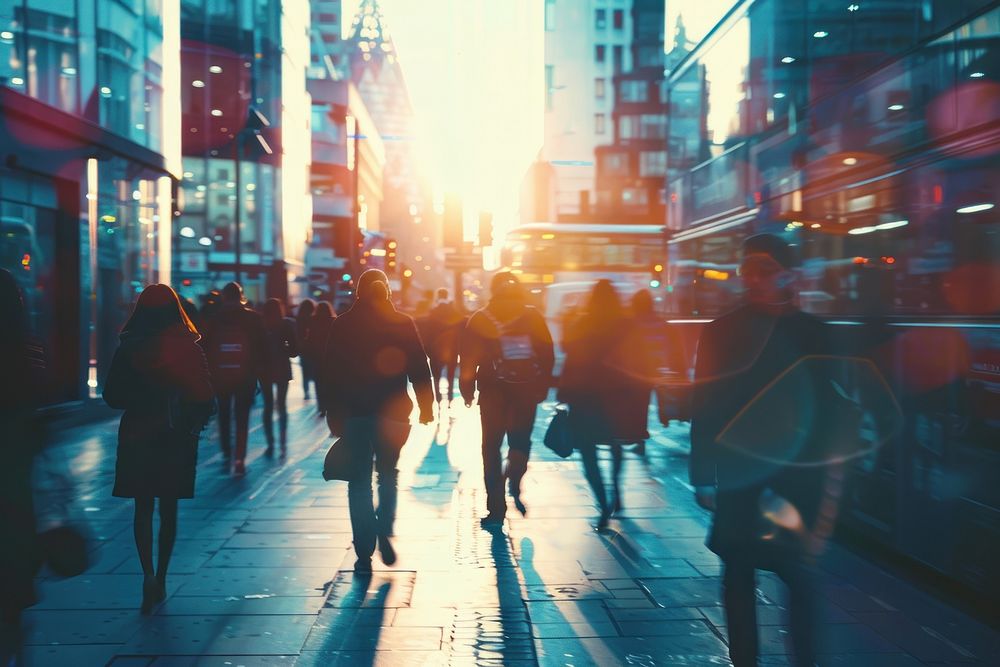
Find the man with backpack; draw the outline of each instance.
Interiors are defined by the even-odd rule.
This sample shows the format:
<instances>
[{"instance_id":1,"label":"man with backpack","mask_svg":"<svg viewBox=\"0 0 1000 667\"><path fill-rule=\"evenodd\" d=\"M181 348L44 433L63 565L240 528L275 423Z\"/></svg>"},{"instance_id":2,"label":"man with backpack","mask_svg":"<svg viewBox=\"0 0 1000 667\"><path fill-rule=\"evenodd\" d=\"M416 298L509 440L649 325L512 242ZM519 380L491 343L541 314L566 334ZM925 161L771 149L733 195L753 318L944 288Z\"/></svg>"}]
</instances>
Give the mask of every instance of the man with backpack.
<instances>
[{"instance_id":1,"label":"man with backpack","mask_svg":"<svg viewBox=\"0 0 1000 667\"><path fill-rule=\"evenodd\" d=\"M485 529L501 526L507 514L503 483L507 477L515 505L522 514L527 513L520 496L522 478L526 472L537 405L546 397L550 386L554 359L553 341L543 316L535 309L527 305L527 297L517 277L508 271L494 275L491 285L491 300L487 306L473 314L461 339L460 390L467 406L471 406L478 387L482 429L482 450L488 514L480 522ZM500 449L505 435L509 443L506 470L502 469Z\"/></svg>"},{"instance_id":2,"label":"man with backpack","mask_svg":"<svg viewBox=\"0 0 1000 667\"><path fill-rule=\"evenodd\" d=\"M204 347L209 363L213 386L217 394L220 443L227 470L232 455L230 434L234 412L236 421L236 443L234 471L236 475L244 475L248 435L249 415L259 379L265 365L265 331L261 316L247 306L242 288L237 282L229 282L222 290L218 307L206 324Z\"/></svg>"}]
</instances>

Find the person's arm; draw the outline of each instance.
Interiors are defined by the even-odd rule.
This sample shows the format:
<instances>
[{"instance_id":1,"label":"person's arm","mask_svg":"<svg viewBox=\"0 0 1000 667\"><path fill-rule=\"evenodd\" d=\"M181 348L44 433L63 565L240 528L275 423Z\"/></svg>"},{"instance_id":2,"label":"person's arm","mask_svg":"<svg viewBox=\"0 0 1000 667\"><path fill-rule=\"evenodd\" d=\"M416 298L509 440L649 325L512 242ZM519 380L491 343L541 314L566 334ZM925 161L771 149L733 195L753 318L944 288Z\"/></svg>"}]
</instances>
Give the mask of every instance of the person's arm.
<instances>
[{"instance_id":1,"label":"person's arm","mask_svg":"<svg viewBox=\"0 0 1000 667\"><path fill-rule=\"evenodd\" d=\"M433 411L434 397L431 374L426 353L414 322L409 320L408 360L407 375L414 388L420 413L420 422L425 424L433 421Z\"/></svg>"},{"instance_id":2,"label":"person's arm","mask_svg":"<svg viewBox=\"0 0 1000 667\"><path fill-rule=\"evenodd\" d=\"M716 486L715 436L710 416L709 397L712 379L715 375L715 345L712 325L707 325L702 334L698 345L696 357L691 430L691 450L689 460L689 475L699 505L707 509L714 510Z\"/></svg>"},{"instance_id":3,"label":"person's arm","mask_svg":"<svg viewBox=\"0 0 1000 667\"><path fill-rule=\"evenodd\" d=\"M471 405L474 399L477 381L478 369L483 353L483 337L476 331L482 315L475 313L470 318L460 337L460 366L459 379L460 391L466 405Z\"/></svg>"}]
</instances>

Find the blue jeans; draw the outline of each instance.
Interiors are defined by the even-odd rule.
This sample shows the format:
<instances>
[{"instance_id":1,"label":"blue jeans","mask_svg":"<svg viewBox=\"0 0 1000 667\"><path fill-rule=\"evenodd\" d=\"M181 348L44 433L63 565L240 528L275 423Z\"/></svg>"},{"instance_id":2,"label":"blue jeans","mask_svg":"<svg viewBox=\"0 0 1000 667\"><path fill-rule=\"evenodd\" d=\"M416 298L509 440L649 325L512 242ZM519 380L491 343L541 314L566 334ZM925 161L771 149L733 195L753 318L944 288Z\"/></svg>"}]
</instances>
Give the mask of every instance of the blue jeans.
<instances>
[{"instance_id":1,"label":"blue jeans","mask_svg":"<svg viewBox=\"0 0 1000 667\"><path fill-rule=\"evenodd\" d=\"M348 483L349 507L355 552L359 559L370 558L375 550L377 536L388 536L392 534L397 504L397 464L405 436L400 437L403 427L408 431L408 425L372 417L351 417L345 423L345 437L358 459L358 479ZM378 475L379 504L377 510L374 505L372 482L373 463Z\"/></svg>"}]
</instances>

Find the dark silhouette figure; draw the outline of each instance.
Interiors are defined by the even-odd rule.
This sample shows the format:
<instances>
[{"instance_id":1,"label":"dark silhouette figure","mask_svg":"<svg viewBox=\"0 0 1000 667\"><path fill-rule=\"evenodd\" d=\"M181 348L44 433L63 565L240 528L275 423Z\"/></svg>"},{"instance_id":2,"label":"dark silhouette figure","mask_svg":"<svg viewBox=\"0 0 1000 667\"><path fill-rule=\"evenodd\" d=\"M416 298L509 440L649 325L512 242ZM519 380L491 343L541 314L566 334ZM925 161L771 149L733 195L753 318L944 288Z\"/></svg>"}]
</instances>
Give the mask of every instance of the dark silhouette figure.
<instances>
[{"instance_id":1,"label":"dark silhouette figure","mask_svg":"<svg viewBox=\"0 0 1000 667\"><path fill-rule=\"evenodd\" d=\"M600 507L599 529L607 527L611 515L623 508L620 480L623 458L622 443L642 439L632 408L636 401L635 382L629 375L627 344L632 334L632 323L626 316L618 295L609 281L601 280L595 284L583 313L568 329L565 339L566 359L558 393L559 400L569 405L571 427L578 440L586 478ZM614 498L609 501L599 466L597 444L610 444L613 463ZM641 432L645 432L645 419L641 425Z\"/></svg>"},{"instance_id":2,"label":"dark silhouette figure","mask_svg":"<svg viewBox=\"0 0 1000 667\"><path fill-rule=\"evenodd\" d=\"M140 295L132 314L121 333L121 343L113 358L103 394L108 406L126 411L120 422L114 496L135 499L134 536L144 576L142 612L147 613L165 597L166 576L177 532L178 498L193 498L199 435L213 409L213 391L205 356L198 343L200 335L185 313L175 292L168 286L159 284L146 287ZM153 561L153 514L155 498L159 498L160 523L158 556L155 573Z\"/></svg>"},{"instance_id":3,"label":"dark silhouette figure","mask_svg":"<svg viewBox=\"0 0 1000 667\"><path fill-rule=\"evenodd\" d=\"M422 337L429 356L436 401L440 404L443 399L440 388L440 382L443 374L447 382L449 404L454 396L454 388L458 362L459 342L463 320L462 316L453 302L449 301L449 294L447 289L442 288L437 291L437 302L423 321Z\"/></svg>"},{"instance_id":4,"label":"dark silhouette figure","mask_svg":"<svg viewBox=\"0 0 1000 667\"><path fill-rule=\"evenodd\" d=\"M322 369L331 327L337 316L331 303L323 301L317 305L311 321L303 347L303 354L307 359L315 379L314 383L317 400L317 408L320 416L326 416L327 391L325 371Z\"/></svg>"},{"instance_id":5,"label":"dark silhouette figure","mask_svg":"<svg viewBox=\"0 0 1000 667\"><path fill-rule=\"evenodd\" d=\"M300 355L300 366L302 374L302 384L305 398L310 399L310 383L315 386L313 367L304 350L305 344L308 338L308 333L316 306L315 302L310 299L303 299L298 306L295 319L297 340L302 349Z\"/></svg>"},{"instance_id":6,"label":"dark silhouette figure","mask_svg":"<svg viewBox=\"0 0 1000 667\"><path fill-rule=\"evenodd\" d=\"M500 272L492 279L490 304L472 315L462 335L460 385L462 395L467 406L471 406L478 387L482 429L482 451L487 502L487 516L480 521L484 528L500 526L506 517L504 483L506 477L516 508L524 515L527 510L521 498L521 481L527 469L531 444L530 439L538 404L545 399L552 381L554 358L552 337L541 313L527 304L527 296L517 277L509 272ZM501 448L505 435L508 445L506 471L502 467Z\"/></svg>"},{"instance_id":7,"label":"dark silhouette figure","mask_svg":"<svg viewBox=\"0 0 1000 667\"><path fill-rule=\"evenodd\" d=\"M359 277L356 302L348 311L332 322L322 366L322 383L326 388L321 395L332 434L344 436L360 463L356 480L349 481L348 494L356 560L355 571L371 573L371 558L377 544L384 564L392 565L397 557L389 539L393 533L397 499L397 461L409 432L409 418L414 406L407 393L407 382L412 383L420 410L419 421L424 424L433 422L433 396L427 358L413 319L397 311L391 302L387 276L379 270L368 270ZM372 489L372 458L378 474L379 504L375 510Z\"/></svg>"},{"instance_id":8,"label":"dark silhouette figure","mask_svg":"<svg viewBox=\"0 0 1000 667\"><path fill-rule=\"evenodd\" d=\"M708 545L724 561L723 596L730 639L730 656L735 666L757 665L758 641L756 619L755 568L768 569L778 574L789 587L791 635L797 665L815 664L816 595L804 542L793 536L781 540L765 539L763 526L768 504L781 497L797 511L806 534L817 525L828 469L795 465L794 457L784 462L771 456L755 456L752 449L723 445L719 439L730 423L780 375L807 356L824 353L824 332L820 321L798 310L792 303L793 251L779 237L761 234L745 240L740 274L745 288L744 303L704 327L697 354L691 441L690 474L699 505L715 512ZM798 423L804 415L771 414L765 417L771 422L789 417ZM816 400L809 412L825 409ZM799 424L789 423L790 433Z\"/></svg>"},{"instance_id":9,"label":"dark silhouette figure","mask_svg":"<svg viewBox=\"0 0 1000 667\"><path fill-rule=\"evenodd\" d=\"M0 664L20 664L21 612L35 602L34 578L40 562L31 481L32 462L39 445L33 414L37 404L39 384L38 370L32 364L24 305L15 280L7 270L0 269L0 353L0 446L4 463L0 470L0 555Z\"/></svg>"},{"instance_id":10,"label":"dark silhouette figure","mask_svg":"<svg viewBox=\"0 0 1000 667\"><path fill-rule=\"evenodd\" d=\"M653 299L649 290L642 289L633 295L630 306L632 317L629 339L625 342L626 370L630 381L627 386L628 397L622 403L625 414L626 429L625 438L637 440L636 452L641 454L645 453L645 440L649 439L648 426L649 402L654 388L676 386L684 379L685 365L682 343L674 330L655 312Z\"/></svg>"},{"instance_id":11,"label":"dark silhouette figure","mask_svg":"<svg viewBox=\"0 0 1000 667\"><path fill-rule=\"evenodd\" d=\"M265 334L261 316L247 306L241 285L232 281L224 286L216 312L205 323L205 348L218 401L220 443L227 470L232 452L230 435L234 416L236 423L236 440L234 470L236 475L244 475L249 427L249 416L259 379L264 368L265 350Z\"/></svg>"},{"instance_id":12,"label":"dark silhouette figure","mask_svg":"<svg viewBox=\"0 0 1000 667\"><path fill-rule=\"evenodd\" d=\"M296 332L295 321L285 317L282 303L277 298L270 298L263 304L262 313L265 331L265 357L261 380L261 386L263 394L263 422L268 445L266 452L268 456L273 455L275 438L273 424L273 415L276 408L278 414L280 446L282 456L287 455L287 426L288 422L287 403L288 385L292 378L291 359L299 354Z\"/></svg>"}]
</instances>

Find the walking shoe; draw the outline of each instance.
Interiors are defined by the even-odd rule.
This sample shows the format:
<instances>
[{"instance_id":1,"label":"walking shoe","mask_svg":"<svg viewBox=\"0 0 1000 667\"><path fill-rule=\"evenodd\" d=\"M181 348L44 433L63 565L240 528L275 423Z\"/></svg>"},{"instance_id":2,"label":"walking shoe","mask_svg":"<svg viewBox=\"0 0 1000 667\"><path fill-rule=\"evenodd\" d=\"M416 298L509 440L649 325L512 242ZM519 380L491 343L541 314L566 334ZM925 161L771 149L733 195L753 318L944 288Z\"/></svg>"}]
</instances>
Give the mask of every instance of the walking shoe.
<instances>
[{"instance_id":1,"label":"walking shoe","mask_svg":"<svg viewBox=\"0 0 1000 667\"><path fill-rule=\"evenodd\" d=\"M354 566L354 573L361 575L372 575L372 561L370 557L367 558L358 558Z\"/></svg>"},{"instance_id":2,"label":"walking shoe","mask_svg":"<svg viewBox=\"0 0 1000 667\"><path fill-rule=\"evenodd\" d=\"M381 534L378 538L378 547L382 562L386 565L392 566L397 560L397 555L388 537Z\"/></svg>"},{"instance_id":3,"label":"walking shoe","mask_svg":"<svg viewBox=\"0 0 1000 667\"><path fill-rule=\"evenodd\" d=\"M273 457L274 453L274 448L273 444L269 444L266 449L265 452L265 456L269 458Z\"/></svg>"},{"instance_id":4,"label":"walking shoe","mask_svg":"<svg viewBox=\"0 0 1000 667\"><path fill-rule=\"evenodd\" d=\"M489 530L498 528L502 526L504 522L504 517L491 514L480 519L480 524L483 529Z\"/></svg>"},{"instance_id":5,"label":"walking shoe","mask_svg":"<svg viewBox=\"0 0 1000 667\"><path fill-rule=\"evenodd\" d=\"M611 514L611 510L608 508L603 509L598 521L596 528L600 531L608 528Z\"/></svg>"},{"instance_id":6,"label":"walking shoe","mask_svg":"<svg viewBox=\"0 0 1000 667\"><path fill-rule=\"evenodd\" d=\"M645 441L639 441L635 446L633 451L636 455L641 457L645 456L646 450L646 446Z\"/></svg>"},{"instance_id":7,"label":"walking shoe","mask_svg":"<svg viewBox=\"0 0 1000 667\"><path fill-rule=\"evenodd\" d=\"M245 475L246 470L245 461L243 460L237 460L234 465L234 474L237 476L241 476Z\"/></svg>"}]
</instances>

